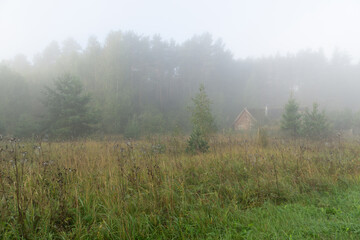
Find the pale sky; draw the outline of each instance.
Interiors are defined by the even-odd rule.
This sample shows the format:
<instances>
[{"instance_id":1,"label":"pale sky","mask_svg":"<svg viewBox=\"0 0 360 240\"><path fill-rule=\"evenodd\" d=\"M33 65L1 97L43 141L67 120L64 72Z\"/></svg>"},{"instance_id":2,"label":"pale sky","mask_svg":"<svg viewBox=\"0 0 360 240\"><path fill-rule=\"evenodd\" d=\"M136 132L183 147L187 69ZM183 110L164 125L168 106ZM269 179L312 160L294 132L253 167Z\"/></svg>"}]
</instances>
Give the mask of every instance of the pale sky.
<instances>
[{"instance_id":1,"label":"pale sky","mask_svg":"<svg viewBox=\"0 0 360 240\"><path fill-rule=\"evenodd\" d=\"M353 59L360 60L360 1L356 0L116 0L0 0L0 60L12 58L17 54L22 53L28 56L30 60L37 53L42 51L51 41L55 40L60 43L71 36L84 47L89 37L94 34L102 42L111 30L132 30L139 34L147 36L159 34L165 39L173 39L179 43L190 38L194 35L209 32L216 38L221 38L229 50L238 58L269 56L270 55L292 53L302 49L323 49L327 55L331 55L335 48L348 52Z\"/></svg>"}]
</instances>

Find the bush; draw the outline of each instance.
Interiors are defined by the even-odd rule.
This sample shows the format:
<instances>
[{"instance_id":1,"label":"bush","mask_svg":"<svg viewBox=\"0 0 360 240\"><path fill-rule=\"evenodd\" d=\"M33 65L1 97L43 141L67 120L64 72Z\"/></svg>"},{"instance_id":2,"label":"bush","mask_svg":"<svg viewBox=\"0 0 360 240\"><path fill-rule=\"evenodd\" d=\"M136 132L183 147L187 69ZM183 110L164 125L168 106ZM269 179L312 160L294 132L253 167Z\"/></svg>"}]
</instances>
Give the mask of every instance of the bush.
<instances>
[{"instance_id":1,"label":"bush","mask_svg":"<svg viewBox=\"0 0 360 240\"><path fill-rule=\"evenodd\" d=\"M268 143L268 135L267 130L263 128L259 128L258 131L257 137L258 143L261 147L267 147Z\"/></svg>"},{"instance_id":2,"label":"bush","mask_svg":"<svg viewBox=\"0 0 360 240\"><path fill-rule=\"evenodd\" d=\"M30 116L28 114L25 114L21 115L16 127L15 132L15 136L18 137L26 137L28 138L33 136L33 135L38 133L39 126L37 125L35 120Z\"/></svg>"},{"instance_id":3,"label":"bush","mask_svg":"<svg viewBox=\"0 0 360 240\"><path fill-rule=\"evenodd\" d=\"M199 128L195 128L189 138L186 150L189 153L195 154L196 153L204 153L208 151L209 149L209 147L208 143Z\"/></svg>"},{"instance_id":4,"label":"bush","mask_svg":"<svg viewBox=\"0 0 360 240\"><path fill-rule=\"evenodd\" d=\"M163 132L166 122L164 119L163 115L158 109L149 106L148 108L144 110L144 112L139 115L138 120L139 118L139 123L142 135L147 134L158 134L162 132Z\"/></svg>"},{"instance_id":5,"label":"bush","mask_svg":"<svg viewBox=\"0 0 360 240\"><path fill-rule=\"evenodd\" d=\"M5 134L5 126L1 119L0 120L0 135L3 134Z\"/></svg>"},{"instance_id":6,"label":"bush","mask_svg":"<svg viewBox=\"0 0 360 240\"><path fill-rule=\"evenodd\" d=\"M305 137L313 139L319 139L325 137L329 134L329 124L324 111L323 112L319 112L317 103L314 103L311 113L307 108L304 115L303 116L303 127L302 132L304 136Z\"/></svg>"},{"instance_id":7,"label":"bush","mask_svg":"<svg viewBox=\"0 0 360 240\"><path fill-rule=\"evenodd\" d=\"M125 128L124 136L127 138L138 138L140 135L140 127L138 121L136 117L135 117L131 120L129 120Z\"/></svg>"}]
</instances>

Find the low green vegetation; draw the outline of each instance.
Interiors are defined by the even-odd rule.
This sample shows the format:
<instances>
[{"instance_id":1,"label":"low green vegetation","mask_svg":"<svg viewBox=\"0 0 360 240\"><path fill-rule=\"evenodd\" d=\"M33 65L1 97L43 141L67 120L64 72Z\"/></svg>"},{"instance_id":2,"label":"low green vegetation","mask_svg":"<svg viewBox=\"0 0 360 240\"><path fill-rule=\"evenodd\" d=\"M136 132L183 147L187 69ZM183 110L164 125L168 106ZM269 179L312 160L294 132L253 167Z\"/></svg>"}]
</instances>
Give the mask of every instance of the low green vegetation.
<instances>
[{"instance_id":1,"label":"low green vegetation","mask_svg":"<svg viewBox=\"0 0 360 240\"><path fill-rule=\"evenodd\" d=\"M329 123L326 116L325 111L320 112L318 108L318 104L314 103L313 106L312 111L307 110L306 108L303 118L303 123L302 132L303 136L308 138L315 139L322 139L328 137L330 130Z\"/></svg>"},{"instance_id":2,"label":"low green vegetation","mask_svg":"<svg viewBox=\"0 0 360 240\"><path fill-rule=\"evenodd\" d=\"M300 113L299 105L296 101L292 94L284 108L284 112L282 116L281 123L281 130L285 132L289 136L294 137L292 138L301 137L315 140L325 139L331 135L331 131L330 124L324 110L321 113L319 110L319 106L317 103L313 103L313 107L311 112L307 107L303 113Z\"/></svg>"},{"instance_id":3,"label":"low green vegetation","mask_svg":"<svg viewBox=\"0 0 360 240\"><path fill-rule=\"evenodd\" d=\"M258 139L244 138L234 135L210 137L208 153L192 155L186 153L187 140L181 137L150 138L133 142L120 140L61 142L19 142L15 139L4 139L0 144L0 235L2 239L360 239L359 215L360 197L359 187L360 167L360 148L357 142L334 141L320 142L299 139L295 142L269 138L266 147L259 147Z\"/></svg>"}]
</instances>

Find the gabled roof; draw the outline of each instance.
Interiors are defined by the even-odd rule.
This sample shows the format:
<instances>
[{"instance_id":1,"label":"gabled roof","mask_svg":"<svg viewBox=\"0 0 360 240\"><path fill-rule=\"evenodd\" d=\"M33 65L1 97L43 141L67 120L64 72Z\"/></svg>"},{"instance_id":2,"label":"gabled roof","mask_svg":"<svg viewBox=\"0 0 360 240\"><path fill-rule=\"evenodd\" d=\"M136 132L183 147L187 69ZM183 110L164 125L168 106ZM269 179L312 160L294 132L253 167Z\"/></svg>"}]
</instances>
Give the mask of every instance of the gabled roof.
<instances>
[{"instance_id":1,"label":"gabled roof","mask_svg":"<svg viewBox=\"0 0 360 240\"><path fill-rule=\"evenodd\" d=\"M248 114L251 118L252 120L256 122L257 121L253 116L247 109L246 107L245 107L236 118L234 122L233 121L233 125L236 123L241 116L241 115L246 114Z\"/></svg>"},{"instance_id":2,"label":"gabled roof","mask_svg":"<svg viewBox=\"0 0 360 240\"><path fill-rule=\"evenodd\" d=\"M253 108L247 109L249 108L244 108L244 110L238 115L233 123L233 125L237 122L241 115L245 113L249 115L254 122L256 122L261 125L267 124L271 122L274 122L280 119L283 113L283 108L270 108L266 110L266 108Z\"/></svg>"}]
</instances>

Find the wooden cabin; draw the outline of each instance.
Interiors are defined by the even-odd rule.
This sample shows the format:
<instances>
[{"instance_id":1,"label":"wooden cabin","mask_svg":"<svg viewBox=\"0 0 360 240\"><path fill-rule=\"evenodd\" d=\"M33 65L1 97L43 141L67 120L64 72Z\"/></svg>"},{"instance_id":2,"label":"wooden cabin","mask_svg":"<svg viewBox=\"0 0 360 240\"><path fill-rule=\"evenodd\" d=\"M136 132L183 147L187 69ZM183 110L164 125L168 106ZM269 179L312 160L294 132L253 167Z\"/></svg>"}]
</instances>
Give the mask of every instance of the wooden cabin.
<instances>
[{"instance_id":1,"label":"wooden cabin","mask_svg":"<svg viewBox=\"0 0 360 240\"><path fill-rule=\"evenodd\" d=\"M255 125L256 121L256 120L249 111L248 111L246 107L242 112L238 115L233 124L234 129L237 130L249 130Z\"/></svg>"},{"instance_id":2,"label":"wooden cabin","mask_svg":"<svg viewBox=\"0 0 360 240\"><path fill-rule=\"evenodd\" d=\"M233 123L233 126L234 130L250 130L255 127L257 126L261 126L270 125L280 120L283 112L283 108L275 108L269 109L267 107L263 108L258 108L250 109L246 108L238 115Z\"/></svg>"}]
</instances>

